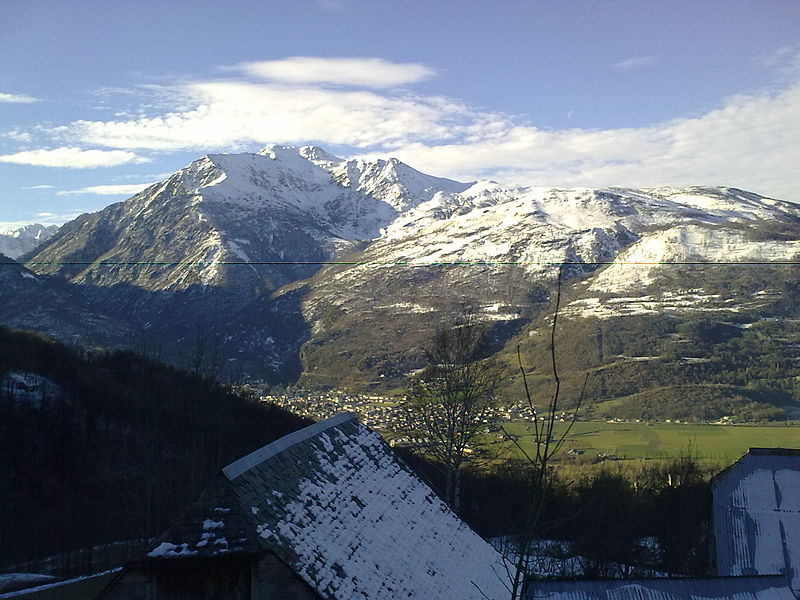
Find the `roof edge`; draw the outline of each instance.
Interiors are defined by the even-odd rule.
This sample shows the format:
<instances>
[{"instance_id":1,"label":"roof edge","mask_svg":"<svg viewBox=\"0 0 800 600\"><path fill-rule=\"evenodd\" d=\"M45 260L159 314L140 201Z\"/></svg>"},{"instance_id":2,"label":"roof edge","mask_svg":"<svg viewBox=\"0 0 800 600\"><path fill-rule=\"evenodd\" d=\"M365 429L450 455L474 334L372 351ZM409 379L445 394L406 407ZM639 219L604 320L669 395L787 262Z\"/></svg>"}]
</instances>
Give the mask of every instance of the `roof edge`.
<instances>
[{"instance_id":1,"label":"roof edge","mask_svg":"<svg viewBox=\"0 0 800 600\"><path fill-rule=\"evenodd\" d=\"M791 456L800 456L800 448L786 448L772 447L768 448L756 447L750 447L747 454L756 455Z\"/></svg>"},{"instance_id":2,"label":"roof edge","mask_svg":"<svg viewBox=\"0 0 800 600\"><path fill-rule=\"evenodd\" d=\"M772 447L750 447L747 452L731 464L712 476L711 480L713 488L719 485L730 473L734 468L745 460L748 456L800 456L800 449Z\"/></svg>"},{"instance_id":3,"label":"roof edge","mask_svg":"<svg viewBox=\"0 0 800 600\"><path fill-rule=\"evenodd\" d=\"M232 481L255 466L293 446L317 435L326 430L357 419L357 414L345 412L286 435L235 461L222 469L223 473L228 480Z\"/></svg>"}]
</instances>

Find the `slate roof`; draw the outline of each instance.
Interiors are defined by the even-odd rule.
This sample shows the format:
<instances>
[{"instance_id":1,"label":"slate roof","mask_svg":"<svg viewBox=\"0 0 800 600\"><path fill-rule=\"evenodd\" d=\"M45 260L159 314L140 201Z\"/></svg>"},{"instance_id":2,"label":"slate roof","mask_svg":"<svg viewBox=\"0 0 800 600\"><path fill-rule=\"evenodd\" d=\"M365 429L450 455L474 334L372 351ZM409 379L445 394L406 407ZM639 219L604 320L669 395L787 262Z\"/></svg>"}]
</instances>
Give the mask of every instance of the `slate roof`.
<instances>
[{"instance_id":1,"label":"slate roof","mask_svg":"<svg viewBox=\"0 0 800 600\"><path fill-rule=\"evenodd\" d=\"M722 575L763 575L780 573L788 576L795 594L800 594L800 450L751 448L749 452L733 465L715 477L713 489L713 511L718 573Z\"/></svg>"},{"instance_id":2,"label":"slate roof","mask_svg":"<svg viewBox=\"0 0 800 600\"><path fill-rule=\"evenodd\" d=\"M149 556L153 559L273 551L325 600L453 599L464 600L507 597L507 572L499 554L453 514L431 489L399 462L383 439L356 420L354 415L342 414L289 435L227 466L193 507L160 540Z\"/></svg>"},{"instance_id":3,"label":"slate roof","mask_svg":"<svg viewBox=\"0 0 800 600\"><path fill-rule=\"evenodd\" d=\"M701 600L724 599L747 600L795 600L794 595L788 586L786 578L781 576L761 577L681 578L634 580L598 580L537 582L528 587L523 600Z\"/></svg>"}]
</instances>

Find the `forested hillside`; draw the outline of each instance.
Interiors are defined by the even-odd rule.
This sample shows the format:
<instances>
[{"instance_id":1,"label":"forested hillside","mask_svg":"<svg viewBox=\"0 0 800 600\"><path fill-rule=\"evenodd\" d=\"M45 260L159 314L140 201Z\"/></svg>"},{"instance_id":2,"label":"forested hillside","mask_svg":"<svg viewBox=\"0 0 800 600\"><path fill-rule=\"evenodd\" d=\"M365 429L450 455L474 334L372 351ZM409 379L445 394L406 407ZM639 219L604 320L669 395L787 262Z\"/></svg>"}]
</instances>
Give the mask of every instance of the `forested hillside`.
<instances>
[{"instance_id":1,"label":"forested hillside","mask_svg":"<svg viewBox=\"0 0 800 600\"><path fill-rule=\"evenodd\" d=\"M58 553L91 548L107 543L156 537L190 504L220 467L308 422L271 405L258 403L216 383L201 372L202 360L192 374L128 352L87 352L70 348L38 334L0 328L0 461L0 565L6 566ZM546 535L568 540L569 550L587 557L589 571L609 576L619 563L693 574L705 573L708 482L695 464L682 458L669 464L649 466L640 473L600 470L578 481L559 480L546 512ZM512 462L469 471L465 477L463 518L484 536L513 535L519 528L531 480L522 465ZM441 489L441 470L428 459L403 452L405 458L434 488ZM644 553L639 539L653 535L661 549L657 556ZM671 515L673 527L661 530L665 514ZM629 524L623 532L616 527L622 520ZM73 563L71 569L91 568Z\"/></svg>"},{"instance_id":2,"label":"forested hillside","mask_svg":"<svg viewBox=\"0 0 800 600\"><path fill-rule=\"evenodd\" d=\"M677 265L661 275L658 291L619 299L599 294L589 301L585 283L565 288L556 341L557 364L565 384L564 399L574 403L585 380L584 414L598 418L669 419L692 421L714 421L725 417L734 422L781 420L797 413L800 402L800 312L797 302L800 279L796 266ZM530 375L533 393L540 399L546 398L552 388L548 335L553 312L552 307L543 310L508 343L502 354L510 365L517 366L517 343L521 344L523 362ZM703 299L678 297L674 290L691 290L699 298L703 287ZM520 381L512 381L507 391L510 397L520 393ZM690 309L678 305L689 300L698 305Z\"/></svg>"},{"instance_id":3,"label":"forested hillside","mask_svg":"<svg viewBox=\"0 0 800 600\"><path fill-rule=\"evenodd\" d=\"M105 542L158 536L195 497L220 467L257 448L307 424L304 420L274 406L261 404L216 383L200 371L190 374L128 352L88 352L65 346L40 335L0 328L0 553L0 564L8 564L76 548L87 548Z\"/></svg>"}]
</instances>

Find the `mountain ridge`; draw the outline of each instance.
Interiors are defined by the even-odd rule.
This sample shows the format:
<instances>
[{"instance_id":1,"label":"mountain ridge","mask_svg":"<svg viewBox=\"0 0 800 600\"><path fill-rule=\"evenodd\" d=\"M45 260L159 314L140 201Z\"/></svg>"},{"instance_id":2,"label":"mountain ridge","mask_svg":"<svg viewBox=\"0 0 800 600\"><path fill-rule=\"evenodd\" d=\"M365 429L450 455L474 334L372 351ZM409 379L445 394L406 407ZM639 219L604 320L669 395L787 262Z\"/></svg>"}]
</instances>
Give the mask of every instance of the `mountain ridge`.
<instances>
[{"instance_id":1,"label":"mountain ridge","mask_svg":"<svg viewBox=\"0 0 800 600\"><path fill-rule=\"evenodd\" d=\"M207 155L129 199L68 223L53 237L23 258L35 274L67 279L94 306L159 340L174 352L201 337L215 340L221 360L239 367L248 377L326 385L378 381L389 386L401 383L405 374L421 365L424 336L458 306L468 306L494 329L497 351L531 329L549 305L560 264L565 266L565 318L618 319L634 314L731 315L732 300L716 292L707 294L688 271L664 288L659 287L686 263L792 263L800 254L800 206L734 188L719 187L571 189L511 186L488 181L464 183L427 175L395 159L342 159L314 146L297 147L269 145L259 153ZM757 287L766 295L735 299L742 311L758 311L771 286L766 268Z\"/></svg>"},{"instance_id":2,"label":"mountain ridge","mask_svg":"<svg viewBox=\"0 0 800 600\"><path fill-rule=\"evenodd\" d=\"M35 248L38 245L50 237L59 229L59 225L46 225L38 223L34 223L17 227L17 226L0 227L0 252L10 258L16 258Z\"/></svg>"}]
</instances>

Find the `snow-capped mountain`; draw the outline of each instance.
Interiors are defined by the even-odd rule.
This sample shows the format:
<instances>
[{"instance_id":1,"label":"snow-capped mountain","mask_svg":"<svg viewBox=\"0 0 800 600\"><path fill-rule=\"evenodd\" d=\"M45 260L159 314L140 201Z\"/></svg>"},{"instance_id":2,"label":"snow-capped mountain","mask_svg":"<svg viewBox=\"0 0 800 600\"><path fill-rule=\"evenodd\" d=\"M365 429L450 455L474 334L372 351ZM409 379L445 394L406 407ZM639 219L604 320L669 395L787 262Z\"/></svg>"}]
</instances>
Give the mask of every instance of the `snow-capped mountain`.
<instances>
[{"instance_id":1,"label":"snow-capped mountain","mask_svg":"<svg viewBox=\"0 0 800 600\"><path fill-rule=\"evenodd\" d=\"M59 228L57 225L44 225L36 223L27 225L20 227L0 227L0 253L12 258L16 258L33 249L45 240L52 236Z\"/></svg>"},{"instance_id":2,"label":"snow-capped mountain","mask_svg":"<svg viewBox=\"0 0 800 600\"><path fill-rule=\"evenodd\" d=\"M71 222L37 255L40 259L55 258L75 251L88 265L69 273L73 281L90 281L104 285L126 282L151 290L181 290L196 285L224 285L232 276L265 289L272 289L313 272L302 264L328 260L353 242L378 237L381 229L391 224L405 210L429 199L436 193L462 191L467 185L425 175L395 160L345 161L314 147L268 146L258 154L206 155L157 185L152 186L128 200ZM222 263L273 263L258 269L224 269ZM150 261L180 263L155 269L137 263ZM49 271L64 272L62 267L54 266Z\"/></svg>"},{"instance_id":3,"label":"snow-capped mountain","mask_svg":"<svg viewBox=\"0 0 800 600\"><path fill-rule=\"evenodd\" d=\"M633 314L675 312L700 314L762 307L773 292L768 273L771 266L795 261L800 253L800 206L732 188L582 189L511 187L488 181L464 183L426 175L396 160L344 160L315 147L271 146L256 154L207 155L129 199L68 223L30 256L29 266L37 273L65 277L97 306L175 350L191 346L193 338L213 339L222 358L239 365L251 376L291 378L301 372L314 383L367 380L382 374L391 381L420 364L419 345L427 332L457 304L467 304L494 325L498 346L532 327L546 305L560 264L567 263L564 314L572 318L612 319ZM700 263L765 263L751 296L731 299L682 272Z\"/></svg>"}]
</instances>

